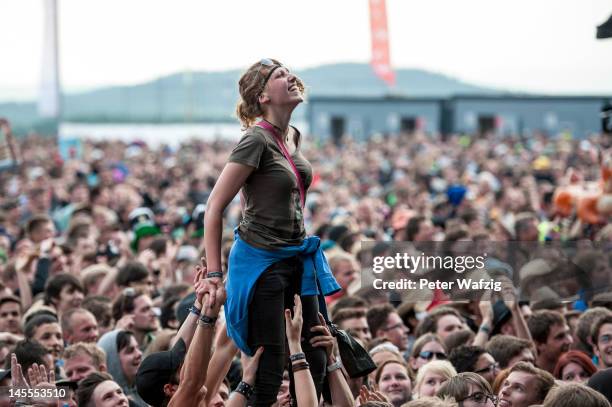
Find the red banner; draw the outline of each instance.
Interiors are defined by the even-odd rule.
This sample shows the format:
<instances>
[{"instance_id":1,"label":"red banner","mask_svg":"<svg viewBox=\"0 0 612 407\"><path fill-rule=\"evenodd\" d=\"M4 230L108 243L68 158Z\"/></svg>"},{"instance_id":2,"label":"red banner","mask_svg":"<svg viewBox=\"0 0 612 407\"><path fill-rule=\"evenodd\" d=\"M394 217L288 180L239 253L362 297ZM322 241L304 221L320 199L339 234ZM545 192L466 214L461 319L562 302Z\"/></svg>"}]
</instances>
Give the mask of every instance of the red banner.
<instances>
[{"instance_id":1,"label":"red banner","mask_svg":"<svg viewBox=\"0 0 612 407\"><path fill-rule=\"evenodd\" d=\"M376 74L390 86L395 86L395 74L391 67L390 60L389 41L389 37L387 25L386 6L385 0L369 0L372 50L372 57L371 64Z\"/></svg>"}]
</instances>

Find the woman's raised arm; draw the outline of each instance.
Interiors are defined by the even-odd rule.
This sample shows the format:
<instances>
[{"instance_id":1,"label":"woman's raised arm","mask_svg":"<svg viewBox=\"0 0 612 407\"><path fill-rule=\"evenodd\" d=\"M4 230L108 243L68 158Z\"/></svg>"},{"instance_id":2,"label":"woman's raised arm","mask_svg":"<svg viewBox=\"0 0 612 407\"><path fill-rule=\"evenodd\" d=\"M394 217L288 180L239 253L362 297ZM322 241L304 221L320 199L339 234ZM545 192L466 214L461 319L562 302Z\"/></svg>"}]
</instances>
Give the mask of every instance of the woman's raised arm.
<instances>
[{"instance_id":1,"label":"woman's raised arm","mask_svg":"<svg viewBox=\"0 0 612 407\"><path fill-rule=\"evenodd\" d=\"M221 241L223 228L222 223L223 212L227 206L237 194L255 168L247 165L230 162L225 166L208 199L205 215L204 228L205 232L204 237L204 244L208 269L208 273L221 271ZM215 286L221 282L221 278L210 278L208 282ZM215 302L214 294L216 290L212 288L209 292L213 305Z\"/></svg>"}]
</instances>

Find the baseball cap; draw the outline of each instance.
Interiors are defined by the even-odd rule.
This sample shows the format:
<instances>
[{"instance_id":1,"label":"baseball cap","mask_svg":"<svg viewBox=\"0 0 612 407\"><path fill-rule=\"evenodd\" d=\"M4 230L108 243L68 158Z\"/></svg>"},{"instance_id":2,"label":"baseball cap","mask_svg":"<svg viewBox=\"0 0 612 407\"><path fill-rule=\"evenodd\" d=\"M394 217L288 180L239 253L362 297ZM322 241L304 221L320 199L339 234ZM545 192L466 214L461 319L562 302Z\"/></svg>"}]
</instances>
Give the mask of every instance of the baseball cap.
<instances>
[{"instance_id":1,"label":"baseball cap","mask_svg":"<svg viewBox=\"0 0 612 407\"><path fill-rule=\"evenodd\" d=\"M132 250L136 251L138 247L138 243L141 238L148 236L156 236L161 234L161 231L157 225L153 222L146 221L135 225L133 230L134 234L134 238L131 243Z\"/></svg>"},{"instance_id":2,"label":"baseball cap","mask_svg":"<svg viewBox=\"0 0 612 407\"><path fill-rule=\"evenodd\" d=\"M164 385L170 382L172 377L183 363L186 353L186 346L183 339L179 339L171 350L153 353L146 357L142 362L138 370L136 377L136 388L143 400L152 406L161 406L165 398L163 390Z\"/></svg>"}]
</instances>

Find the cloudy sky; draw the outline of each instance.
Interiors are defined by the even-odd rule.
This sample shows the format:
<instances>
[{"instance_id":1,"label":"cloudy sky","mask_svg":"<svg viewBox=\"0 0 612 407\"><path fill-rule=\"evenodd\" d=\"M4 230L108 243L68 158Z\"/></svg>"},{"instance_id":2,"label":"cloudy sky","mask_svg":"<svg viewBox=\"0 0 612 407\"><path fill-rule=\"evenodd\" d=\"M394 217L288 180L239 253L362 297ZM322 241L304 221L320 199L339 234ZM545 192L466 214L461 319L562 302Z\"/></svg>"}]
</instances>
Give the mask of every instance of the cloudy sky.
<instances>
[{"instance_id":1,"label":"cloudy sky","mask_svg":"<svg viewBox=\"0 0 612 407\"><path fill-rule=\"evenodd\" d=\"M227 0L221 1L183 0L59 0L61 81L65 90L72 91L104 86L144 82L162 75L184 70L220 70L245 67L263 57L274 57L284 61L293 68L303 68L338 62L369 62L370 56L368 0ZM505 89L558 94L612 94L612 39L595 41L595 27L612 15L612 3L608 0L430 0L387 0L392 65L396 68L420 68L442 73L471 83ZM0 49L3 53L0 69L0 100L32 97L36 94L41 75L43 0L0 0Z\"/></svg>"}]
</instances>

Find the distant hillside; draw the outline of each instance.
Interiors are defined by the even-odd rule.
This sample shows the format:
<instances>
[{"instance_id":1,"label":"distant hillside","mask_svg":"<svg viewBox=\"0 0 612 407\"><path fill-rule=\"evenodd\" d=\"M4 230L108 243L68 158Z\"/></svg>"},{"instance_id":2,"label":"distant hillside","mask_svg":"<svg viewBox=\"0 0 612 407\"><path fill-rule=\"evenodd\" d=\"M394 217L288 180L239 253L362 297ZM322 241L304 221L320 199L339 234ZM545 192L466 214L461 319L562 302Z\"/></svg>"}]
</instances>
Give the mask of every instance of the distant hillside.
<instances>
[{"instance_id":1,"label":"distant hillside","mask_svg":"<svg viewBox=\"0 0 612 407\"><path fill-rule=\"evenodd\" d=\"M104 88L64 96L63 113L64 120L90 122L173 122L196 121L220 121L231 120L238 95L236 84L241 71L233 70L221 72L190 72L173 74L153 81L137 85ZM383 81L376 77L368 64L343 63L323 66L297 72L306 84L310 95L360 96L377 96L390 93ZM392 93L410 96L448 96L454 94L491 94L499 91L471 85L450 77L421 70L409 69L396 70L397 85ZM28 127L37 121L35 103L0 103L0 115L8 117L18 127ZM303 107L296 111L296 120L303 116L305 111Z\"/></svg>"}]
</instances>

